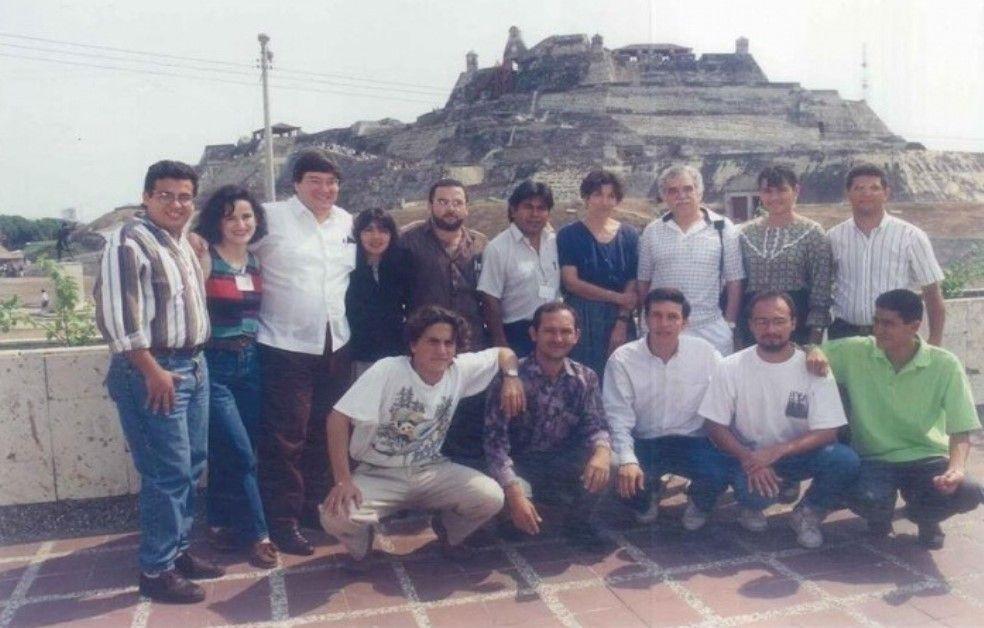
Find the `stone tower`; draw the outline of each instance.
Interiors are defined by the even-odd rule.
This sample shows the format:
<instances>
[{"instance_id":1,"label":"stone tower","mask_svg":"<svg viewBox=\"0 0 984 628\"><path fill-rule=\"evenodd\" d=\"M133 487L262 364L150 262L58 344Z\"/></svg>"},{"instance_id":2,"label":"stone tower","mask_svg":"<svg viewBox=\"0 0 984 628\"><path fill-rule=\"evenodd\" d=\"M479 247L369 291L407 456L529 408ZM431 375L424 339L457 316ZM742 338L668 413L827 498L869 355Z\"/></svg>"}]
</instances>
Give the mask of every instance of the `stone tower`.
<instances>
[{"instance_id":1,"label":"stone tower","mask_svg":"<svg viewBox=\"0 0 984 628\"><path fill-rule=\"evenodd\" d=\"M474 51L469 51L466 55L466 73L471 74L477 72L478 66L478 54Z\"/></svg>"},{"instance_id":2,"label":"stone tower","mask_svg":"<svg viewBox=\"0 0 984 628\"><path fill-rule=\"evenodd\" d=\"M513 25L509 30L509 37L503 55L503 65L509 66L528 51L524 42L519 28Z\"/></svg>"},{"instance_id":3,"label":"stone tower","mask_svg":"<svg viewBox=\"0 0 984 628\"><path fill-rule=\"evenodd\" d=\"M740 37L736 40L735 47L735 53L745 55L749 54L749 42L748 38L744 37Z\"/></svg>"}]
</instances>

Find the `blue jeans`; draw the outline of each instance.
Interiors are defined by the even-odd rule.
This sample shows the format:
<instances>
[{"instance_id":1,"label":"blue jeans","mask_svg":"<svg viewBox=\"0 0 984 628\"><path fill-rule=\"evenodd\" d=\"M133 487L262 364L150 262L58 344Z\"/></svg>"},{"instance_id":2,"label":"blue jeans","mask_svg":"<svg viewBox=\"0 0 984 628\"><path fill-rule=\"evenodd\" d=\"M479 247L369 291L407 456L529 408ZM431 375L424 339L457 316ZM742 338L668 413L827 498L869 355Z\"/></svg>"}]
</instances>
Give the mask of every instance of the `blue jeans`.
<instances>
[{"instance_id":1,"label":"blue jeans","mask_svg":"<svg viewBox=\"0 0 984 628\"><path fill-rule=\"evenodd\" d=\"M860 459L853 449L840 443L833 443L806 453L785 457L773 464L773 470L784 480L796 482L811 478L813 482L800 503L821 511L835 510L843 507L848 490L858 477L860 466ZM729 473L737 501L744 507L761 511L776 502L776 498L768 498L750 490L747 477L737 459L727 457Z\"/></svg>"},{"instance_id":2,"label":"blue jeans","mask_svg":"<svg viewBox=\"0 0 984 628\"><path fill-rule=\"evenodd\" d=\"M209 369L210 380L208 465L209 475L206 505L209 526L234 528L243 542L250 544L268 536L268 531L259 490L255 449L260 428L261 390L259 352L254 342L239 350L209 349L205 352Z\"/></svg>"},{"instance_id":3,"label":"blue jeans","mask_svg":"<svg viewBox=\"0 0 984 628\"><path fill-rule=\"evenodd\" d=\"M726 459L706 437L673 435L648 439L635 439L635 453L643 470L651 481L657 481L663 474L670 473L687 478L691 481L688 495L694 502L695 506L703 512L710 512L714 507L717 497L727 488ZM639 511L645 511L650 501L649 492L653 489L648 481L646 490L635 495L629 503Z\"/></svg>"},{"instance_id":4,"label":"blue jeans","mask_svg":"<svg viewBox=\"0 0 984 628\"><path fill-rule=\"evenodd\" d=\"M146 573L155 573L172 568L175 557L189 547L189 538L194 516L194 500L197 484L205 468L207 441L208 373L204 357L200 354L192 358L169 357L157 359L161 367L182 377L175 385L174 408L168 414L152 412L146 408L147 392L143 375L123 355L113 354L106 381L109 394L117 405L123 430L136 468L141 475L140 510L141 537L138 555L141 569Z\"/></svg>"}]
</instances>

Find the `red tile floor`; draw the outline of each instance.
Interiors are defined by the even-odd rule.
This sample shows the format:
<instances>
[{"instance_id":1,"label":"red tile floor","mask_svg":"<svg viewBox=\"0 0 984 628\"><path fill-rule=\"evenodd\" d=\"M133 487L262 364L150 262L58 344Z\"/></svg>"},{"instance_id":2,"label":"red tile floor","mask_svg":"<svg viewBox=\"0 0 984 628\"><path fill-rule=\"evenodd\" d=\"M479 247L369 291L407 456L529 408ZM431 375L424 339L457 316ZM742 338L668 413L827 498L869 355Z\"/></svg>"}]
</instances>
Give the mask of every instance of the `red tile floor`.
<instances>
[{"instance_id":1,"label":"red tile floor","mask_svg":"<svg viewBox=\"0 0 984 628\"><path fill-rule=\"evenodd\" d=\"M984 626L984 508L946 523L946 548L931 552L914 545L915 526L897 519L894 536L876 542L864 537L864 524L848 513L837 513L826 525L827 544L819 550L800 549L786 523L788 508L777 508L766 534L752 535L735 526L733 505L722 509L702 533L686 533L679 525L683 498L677 493L663 511L656 527L641 527L616 508L608 509L612 550L593 553L576 550L555 535L520 543L502 543L493 534L481 532L472 540L479 553L468 564L453 564L436 553L432 531L424 518L410 518L389 523L377 538L377 555L370 573L354 576L341 568L340 547L325 534L313 534L319 549L313 557L284 556L278 569L256 570L236 556L206 554L228 567L228 575L205 583L207 601L194 606L169 606L142 599L135 588L136 534L48 541L0 548L0 626L154 626L188 628L196 626L537 626L806 626L883 625Z\"/></svg>"}]
</instances>

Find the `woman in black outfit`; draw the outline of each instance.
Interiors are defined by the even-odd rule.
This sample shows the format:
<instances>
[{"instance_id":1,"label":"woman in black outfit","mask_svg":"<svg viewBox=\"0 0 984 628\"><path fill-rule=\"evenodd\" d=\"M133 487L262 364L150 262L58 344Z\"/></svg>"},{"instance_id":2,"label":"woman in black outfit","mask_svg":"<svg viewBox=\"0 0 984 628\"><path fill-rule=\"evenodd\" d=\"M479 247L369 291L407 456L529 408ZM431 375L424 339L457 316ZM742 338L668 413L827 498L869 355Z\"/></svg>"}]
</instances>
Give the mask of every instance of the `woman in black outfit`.
<instances>
[{"instance_id":1,"label":"woman in black outfit","mask_svg":"<svg viewBox=\"0 0 984 628\"><path fill-rule=\"evenodd\" d=\"M351 272L346 299L346 313L351 329L350 349L353 366L353 379L357 378L377 360L384 357L404 354L406 349L403 334L407 310L411 259L409 254L398 245L398 229L392 216L382 209L372 208L363 211L354 219L353 236L357 244L357 267Z\"/></svg>"}]
</instances>

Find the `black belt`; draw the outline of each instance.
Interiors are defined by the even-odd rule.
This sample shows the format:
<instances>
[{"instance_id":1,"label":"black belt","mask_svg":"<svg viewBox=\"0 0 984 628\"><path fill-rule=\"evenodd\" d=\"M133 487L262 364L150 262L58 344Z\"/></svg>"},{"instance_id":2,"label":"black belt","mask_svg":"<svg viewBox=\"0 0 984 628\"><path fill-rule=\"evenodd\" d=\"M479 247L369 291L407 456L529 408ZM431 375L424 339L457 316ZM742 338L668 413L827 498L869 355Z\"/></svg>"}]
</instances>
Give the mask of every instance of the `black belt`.
<instances>
[{"instance_id":1,"label":"black belt","mask_svg":"<svg viewBox=\"0 0 984 628\"><path fill-rule=\"evenodd\" d=\"M206 344L206 348L211 349L234 351L242 350L255 342L255 337L247 335L239 335L239 336L216 338L210 339Z\"/></svg>"},{"instance_id":2,"label":"black belt","mask_svg":"<svg viewBox=\"0 0 984 628\"><path fill-rule=\"evenodd\" d=\"M203 345L196 345L191 347L175 348L151 348L149 352L156 358L166 359L171 358L192 358L198 355L203 350Z\"/></svg>"}]
</instances>

